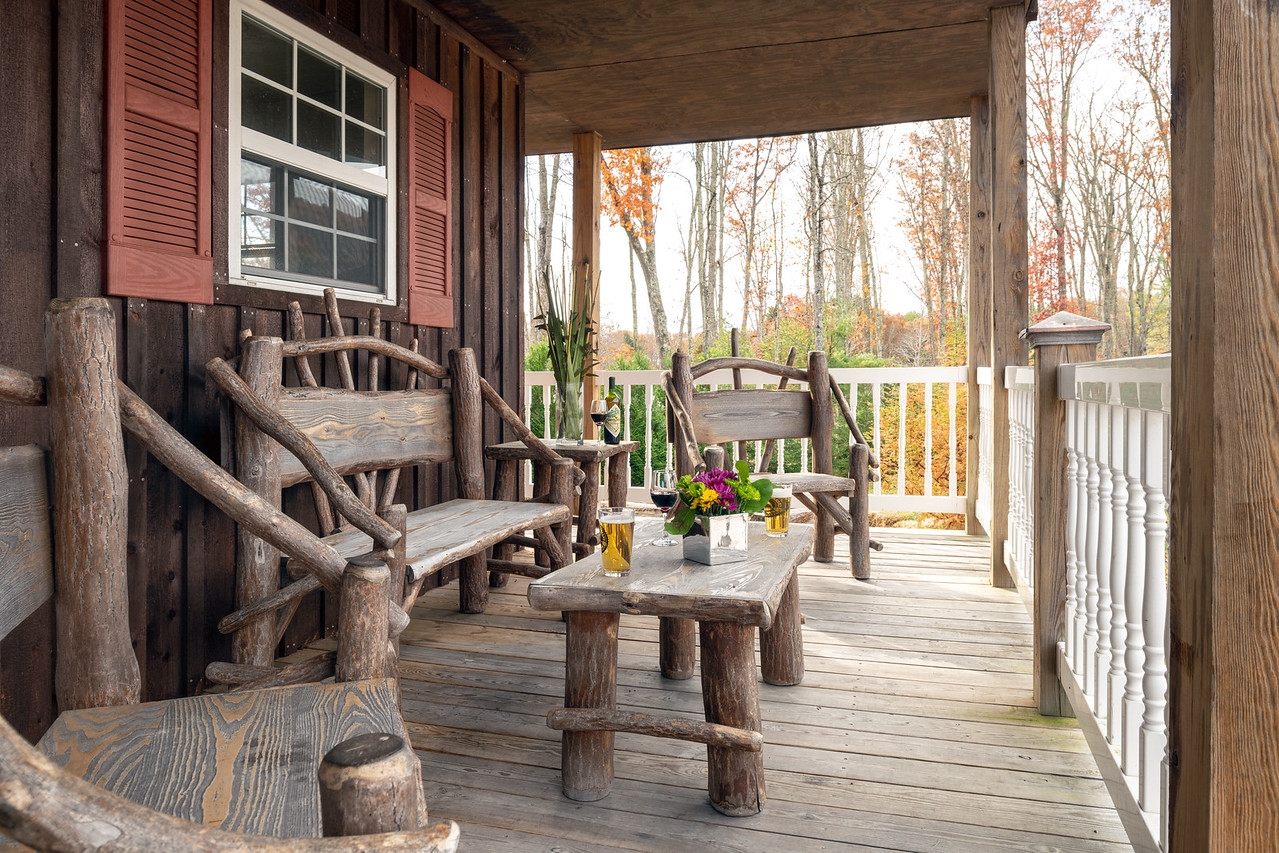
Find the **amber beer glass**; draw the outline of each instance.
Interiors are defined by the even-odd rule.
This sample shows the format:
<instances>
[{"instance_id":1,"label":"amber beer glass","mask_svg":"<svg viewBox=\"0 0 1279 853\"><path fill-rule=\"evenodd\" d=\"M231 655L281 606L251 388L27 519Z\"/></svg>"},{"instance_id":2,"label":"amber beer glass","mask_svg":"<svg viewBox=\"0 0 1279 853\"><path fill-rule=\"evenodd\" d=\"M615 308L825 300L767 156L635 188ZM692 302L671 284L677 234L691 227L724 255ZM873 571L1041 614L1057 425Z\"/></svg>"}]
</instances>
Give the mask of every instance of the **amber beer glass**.
<instances>
[{"instance_id":1,"label":"amber beer glass","mask_svg":"<svg viewBox=\"0 0 1279 853\"><path fill-rule=\"evenodd\" d=\"M600 540L602 560L605 575L611 577L623 577L630 571L634 531L634 509L622 507L609 507L601 510L598 517L600 530Z\"/></svg>"},{"instance_id":2,"label":"amber beer glass","mask_svg":"<svg viewBox=\"0 0 1279 853\"><path fill-rule=\"evenodd\" d=\"M792 494L790 487L786 486L774 486L772 495L764 510L766 530L766 536L774 538L782 538L788 536L789 528L790 507Z\"/></svg>"}]
</instances>

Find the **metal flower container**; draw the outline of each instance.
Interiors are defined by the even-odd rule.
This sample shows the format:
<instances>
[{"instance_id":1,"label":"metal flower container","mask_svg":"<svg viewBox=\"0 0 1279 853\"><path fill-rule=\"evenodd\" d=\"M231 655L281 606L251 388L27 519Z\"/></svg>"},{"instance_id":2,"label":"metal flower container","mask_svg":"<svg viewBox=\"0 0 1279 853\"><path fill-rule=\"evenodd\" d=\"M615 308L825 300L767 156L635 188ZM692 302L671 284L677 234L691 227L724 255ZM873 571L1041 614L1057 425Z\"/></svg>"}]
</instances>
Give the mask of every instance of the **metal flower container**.
<instances>
[{"instance_id":1,"label":"metal flower container","mask_svg":"<svg viewBox=\"0 0 1279 853\"><path fill-rule=\"evenodd\" d=\"M691 528L683 537L683 555L686 559L709 565L718 565L747 560L748 517L743 512L729 515L711 516L697 516Z\"/></svg>"}]
</instances>

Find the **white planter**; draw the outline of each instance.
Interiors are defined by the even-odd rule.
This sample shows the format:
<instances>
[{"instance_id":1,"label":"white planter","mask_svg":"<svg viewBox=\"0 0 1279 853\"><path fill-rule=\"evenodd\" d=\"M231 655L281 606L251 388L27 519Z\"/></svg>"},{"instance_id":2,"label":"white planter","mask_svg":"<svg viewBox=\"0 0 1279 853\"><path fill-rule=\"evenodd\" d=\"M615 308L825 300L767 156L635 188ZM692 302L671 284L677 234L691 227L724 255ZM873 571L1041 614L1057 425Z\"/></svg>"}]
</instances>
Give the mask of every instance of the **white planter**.
<instances>
[{"instance_id":1,"label":"white planter","mask_svg":"<svg viewBox=\"0 0 1279 853\"><path fill-rule=\"evenodd\" d=\"M686 559L709 565L717 565L747 560L748 516L743 513L717 516L696 516L692 528L683 536L683 554Z\"/></svg>"}]
</instances>

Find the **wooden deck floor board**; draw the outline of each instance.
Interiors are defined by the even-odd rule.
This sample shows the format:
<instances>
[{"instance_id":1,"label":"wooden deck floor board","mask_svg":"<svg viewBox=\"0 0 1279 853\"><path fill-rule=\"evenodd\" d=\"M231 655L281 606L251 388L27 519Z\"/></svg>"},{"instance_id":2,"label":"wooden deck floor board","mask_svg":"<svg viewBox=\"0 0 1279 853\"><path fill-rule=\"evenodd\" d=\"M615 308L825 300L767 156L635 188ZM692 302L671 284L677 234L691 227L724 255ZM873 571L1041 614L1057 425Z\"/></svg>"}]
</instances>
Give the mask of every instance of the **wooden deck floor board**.
<instances>
[{"instance_id":1,"label":"wooden deck floor board","mask_svg":"<svg viewBox=\"0 0 1279 853\"><path fill-rule=\"evenodd\" d=\"M699 745L619 733L613 794L598 803L574 803L560 794L558 734L545 727L545 712L563 703L564 627L558 615L529 609L521 579L493 592L488 613L459 615L453 586L424 596L402 641L403 709L423 770L431 815L461 822L464 853L547 851L789 851L1063 851L1125 853L1131 849L1075 722L1040 718L1030 706L1029 622L1017 593L988 587L985 542L952 533L877 531L887 550L872 555L872 582L850 579L845 554L832 563L801 566L801 608L805 613L806 679L794 688L760 685L768 801L763 815L728 819L711 810L705 794L705 748ZM617 696L621 707L701 717L700 683L664 681L656 671L656 619L622 617Z\"/></svg>"}]
</instances>

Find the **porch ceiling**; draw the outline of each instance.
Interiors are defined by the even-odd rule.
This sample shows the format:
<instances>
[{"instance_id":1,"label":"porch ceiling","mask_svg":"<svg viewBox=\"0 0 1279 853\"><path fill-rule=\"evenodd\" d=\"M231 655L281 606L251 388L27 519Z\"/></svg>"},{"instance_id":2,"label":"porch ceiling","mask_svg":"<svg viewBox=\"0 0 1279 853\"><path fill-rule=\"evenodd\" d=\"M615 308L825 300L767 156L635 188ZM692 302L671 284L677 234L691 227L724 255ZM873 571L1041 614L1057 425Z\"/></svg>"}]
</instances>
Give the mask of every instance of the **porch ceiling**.
<instances>
[{"instance_id":1,"label":"porch ceiling","mask_svg":"<svg viewBox=\"0 0 1279 853\"><path fill-rule=\"evenodd\" d=\"M642 4L593 0L434 0L433 4L524 75L526 98L526 149L529 154L569 151L573 132L595 130L601 134L605 149L791 133L970 115L970 96L987 91L989 68L987 12L992 0L817 0L787 3L774 0L646 0Z\"/></svg>"}]
</instances>

